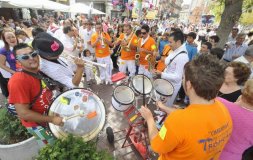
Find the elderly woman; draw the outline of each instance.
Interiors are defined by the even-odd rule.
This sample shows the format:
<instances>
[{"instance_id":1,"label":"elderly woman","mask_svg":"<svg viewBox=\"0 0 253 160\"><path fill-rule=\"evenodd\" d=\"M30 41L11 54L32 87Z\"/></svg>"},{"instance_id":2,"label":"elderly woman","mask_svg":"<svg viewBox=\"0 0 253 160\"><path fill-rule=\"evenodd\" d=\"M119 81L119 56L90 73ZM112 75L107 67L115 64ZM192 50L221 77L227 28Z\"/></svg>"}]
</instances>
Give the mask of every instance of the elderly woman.
<instances>
[{"instance_id":1,"label":"elderly woman","mask_svg":"<svg viewBox=\"0 0 253 160\"><path fill-rule=\"evenodd\" d=\"M235 102L241 94L241 86L246 82L249 77L251 73L251 71L249 67L245 64L240 62L232 62L230 63L229 63L225 70L225 79L223 84L219 91L218 96L227 100L231 102Z\"/></svg>"},{"instance_id":2,"label":"elderly woman","mask_svg":"<svg viewBox=\"0 0 253 160\"><path fill-rule=\"evenodd\" d=\"M2 34L2 39L4 43L4 47L0 49L0 72L1 72L0 76L0 80L1 88L2 92L5 97L8 97L8 91L7 87L8 81L12 74L14 74L16 70L16 62L15 57L12 51L14 46L17 44L17 39L15 35L14 30L10 28L4 28Z\"/></svg>"},{"instance_id":3,"label":"elderly woman","mask_svg":"<svg viewBox=\"0 0 253 160\"><path fill-rule=\"evenodd\" d=\"M243 152L250 147L253 146L253 92L253 79L249 79L245 84L245 85L242 91L242 94L237 101L238 102L232 103L220 98L222 103L225 104L230 113L233 123L233 130L231 136L222 153L220 157L220 160L241 160L242 158Z\"/></svg>"}]
</instances>

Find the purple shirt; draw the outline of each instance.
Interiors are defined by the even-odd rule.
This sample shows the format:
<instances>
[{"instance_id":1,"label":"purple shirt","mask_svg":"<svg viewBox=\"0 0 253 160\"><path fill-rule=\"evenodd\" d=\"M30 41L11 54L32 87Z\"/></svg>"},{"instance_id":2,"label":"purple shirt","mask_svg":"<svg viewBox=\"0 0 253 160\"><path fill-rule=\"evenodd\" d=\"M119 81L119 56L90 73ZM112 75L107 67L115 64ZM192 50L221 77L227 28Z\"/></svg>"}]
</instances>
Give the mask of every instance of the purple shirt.
<instances>
[{"instance_id":1,"label":"purple shirt","mask_svg":"<svg viewBox=\"0 0 253 160\"><path fill-rule=\"evenodd\" d=\"M233 129L232 134L222 153L220 157L220 160L240 160L242 157L242 155L245 150L253 145L253 112L241 107L238 105L221 98L217 98L227 107L231 115L233 123Z\"/></svg>"},{"instance_id":2,"label":"purple shirt","mask_svg":"<svg viewBox=\"0 0 253 160\"><path fill-rule=\"evenodd\" d=\"M13 52L9 50L9 51L4 48L1 48L0 51L0 55L4 55L6 58L6 62L8 62L10 66L11 69L15 71L16 71L16 60Z\"/></svg>"}]
</instances>

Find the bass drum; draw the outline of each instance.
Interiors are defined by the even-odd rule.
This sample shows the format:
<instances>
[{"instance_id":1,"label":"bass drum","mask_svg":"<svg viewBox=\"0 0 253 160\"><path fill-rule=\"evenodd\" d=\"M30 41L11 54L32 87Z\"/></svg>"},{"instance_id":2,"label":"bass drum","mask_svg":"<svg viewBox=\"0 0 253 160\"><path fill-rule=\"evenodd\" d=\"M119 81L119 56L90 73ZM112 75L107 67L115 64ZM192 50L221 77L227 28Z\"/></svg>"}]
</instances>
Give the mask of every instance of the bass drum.
<instances>
[{"instance_id":1,"label":"bass drum","mask_svg":"<svg viewBox=\"0 0 253 160\"><path fill-rule=\"evenodd\" d=\"M49 123L49 127L51 131L56 138L60 138L65 137L69 134L72 134L76 136L80 136L85 140L83 141L88 141L96 137L102 129L105 123L105 107L101 99L97 95L90 91L82 88L75 88L77 89L72 89L62 93L54 100L50 107L48 111L48 116L62 116L65 121L64 126L59 126Z\"/></svg>"}]
</instances>

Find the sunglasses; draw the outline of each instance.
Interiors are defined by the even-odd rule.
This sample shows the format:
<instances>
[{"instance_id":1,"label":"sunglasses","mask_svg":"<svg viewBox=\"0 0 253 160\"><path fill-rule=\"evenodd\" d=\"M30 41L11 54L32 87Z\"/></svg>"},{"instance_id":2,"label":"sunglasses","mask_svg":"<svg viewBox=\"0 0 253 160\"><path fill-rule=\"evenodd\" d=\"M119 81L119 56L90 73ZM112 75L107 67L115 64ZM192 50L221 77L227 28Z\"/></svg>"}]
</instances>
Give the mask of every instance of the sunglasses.
<instances>
[{"instance_id":1,"label":"sunglasses","mask_svg":"<svg viewBox=\"0 0 253 160\"><path fill-rule=\"evenodd\" d=\"M34 51L28 54L17 55L16 58L18 60L28 60L30 57L31 59L37 56L38 54L38 52L36 51Z\"/></svg>"},{"instance_id":2,"label":"sunglasses","mask_svg":"<svg viewBox=\"0 0 253 160\"><path fill-rule=\"evenodd\" d=\"M148 32L141 32L142 35L143 33L143 35L147 33Z\"/></svg>"}]
</instances>

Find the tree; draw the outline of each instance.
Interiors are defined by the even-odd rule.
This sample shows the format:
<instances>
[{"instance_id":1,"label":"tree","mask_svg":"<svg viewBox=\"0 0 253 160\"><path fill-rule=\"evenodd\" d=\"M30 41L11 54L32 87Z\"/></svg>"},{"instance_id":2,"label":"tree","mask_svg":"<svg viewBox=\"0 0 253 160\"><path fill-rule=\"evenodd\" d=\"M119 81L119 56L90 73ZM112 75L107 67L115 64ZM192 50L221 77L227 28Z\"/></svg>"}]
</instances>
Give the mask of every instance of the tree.
<instances>
[{"instance_id":1,"label":"tree","mask_svg":"<svg viewBox=\"0 0 253 160\"><path fill-rule=\"evenodd\" d=\"M223 47L227 40L227 38L233 27L236 23L240 21L242 24L246 24L250 23L249 19L248 18L252 17L250 12L252 11L253 1L253 0L217 0L212 3L210 7L212 11L216 18L216 22L220 22L220 24L218 28L217 35L221 38L220 42L218 46L223 48ZM242 14L243 11L243 16Z\"/></svg>"},{"instance_id":2,"label":"tree","mask_svg":"<svg viewBox=\"0 0 253 160\"><path fill-rule=\"evenodd\" d=\"M242 10L243 0L225 0L225 7L221 17L221 21L217 31L217 34L220 38L220 43L217 45L222 48L223 48L226 42L227 42L227 38L229 35L232 29L238 21L242 13Z\"/></svg>"}]
</instances>

